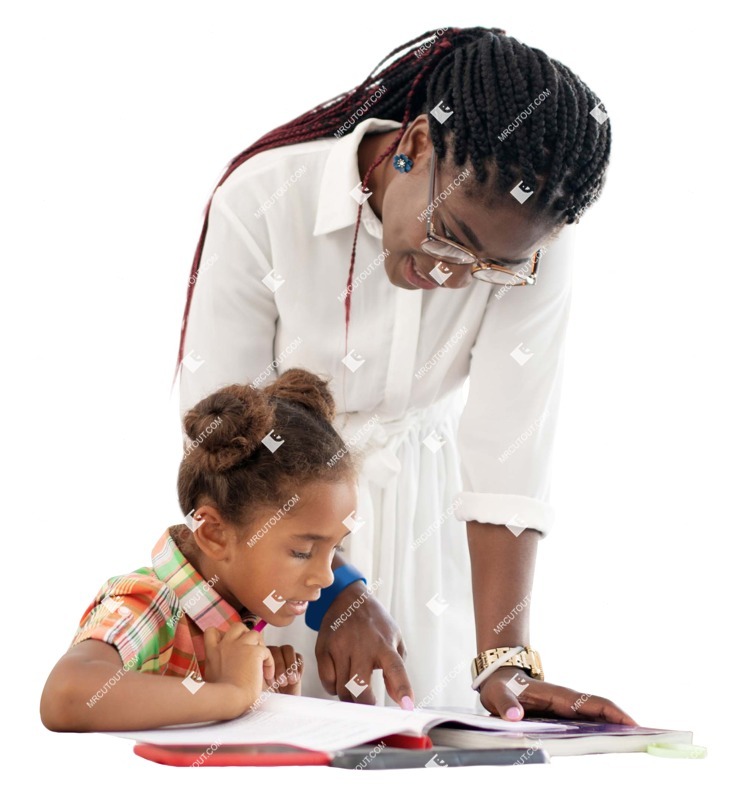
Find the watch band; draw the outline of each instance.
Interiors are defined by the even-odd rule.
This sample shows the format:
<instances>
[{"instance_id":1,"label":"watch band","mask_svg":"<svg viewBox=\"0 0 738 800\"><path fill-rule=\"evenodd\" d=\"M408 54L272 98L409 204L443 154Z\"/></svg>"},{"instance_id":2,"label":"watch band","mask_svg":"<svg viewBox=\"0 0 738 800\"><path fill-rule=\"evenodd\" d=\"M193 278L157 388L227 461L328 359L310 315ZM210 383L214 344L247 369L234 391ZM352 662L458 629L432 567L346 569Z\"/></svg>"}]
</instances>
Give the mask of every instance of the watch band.
<instances>
[{"instance_id":1,"label":"watch band","mask_svg":"<svg viewBox=\"0 0 738 800\"><path fill-rule=\"evenodd\" d=\"M507 647L495 648L481 652L472 660L472 677L475 682L480 675L497 662L504 658L506 666L514 666L524 670L533 678L544 680L544 676L539 653L528 646L518 646L523 649ZM514 655L510 655L510 651L514 649L518 651Z\"/></svg>"},{"instance_id":2,"label":"watch band","mask_svg":"<svg viewBox=\"0 0 738 800\"><path fill-rule=\"evenodd\" d=\"M499 656L498 658L490 663L480 672L473 679L471 686L474 690L480 692L482 684L489 678L491 674L501 667L506 665L515 656L523 650L523 646L517 646L508 649L507 653ZM472 669L472 675L474 675L475 670L473 664Z\"/></svg>"}]
</instances>

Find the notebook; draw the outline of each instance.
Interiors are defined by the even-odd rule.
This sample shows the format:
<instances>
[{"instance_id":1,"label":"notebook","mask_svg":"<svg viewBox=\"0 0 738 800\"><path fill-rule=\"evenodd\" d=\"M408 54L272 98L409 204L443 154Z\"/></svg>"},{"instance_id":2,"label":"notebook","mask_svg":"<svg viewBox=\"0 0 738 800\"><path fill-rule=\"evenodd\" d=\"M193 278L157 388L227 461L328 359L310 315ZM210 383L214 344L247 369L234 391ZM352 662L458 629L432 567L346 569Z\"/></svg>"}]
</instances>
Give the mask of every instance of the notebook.
<instances>
[{"instance_id":1,"label":"notebook","mask_svg":"<svg viewBox=\"0 0 738 800\"><path fill-rule=\"evenodd\" d=\"M265 767L274 766L325 766L356 770L372 770L440 767L536 764L551 763L546 750L504 749L485 749L467 750L433 745L427 737L412 737L414 743L408 744L409 736L401 737L404 741L395 741L393 736L387 736L373 746L365 746L330 752L324 752L279 745L241 745L209 746L204 752L202 746L135 744L133 753L147 760L170 766L188 767L251 766ZM394 742L396 746L388 745L387 742Z\"/></svg>"},{"instance_id":2,"label":"notebook","mask_svg":"<svg viewBox=\"0 0 738 800\"><path fill-rule=\"evenodd\" d=\"M535 733L502 731L485 731L444 727L435 727L429 733L433 744L461 748L490 748L494 749L511 748L543 748L551 756L613 753L646 752L649 745L667 743L692 744L692 732L631 726L591 721L578 721L549 718L548 721L566 722L567 730L546 730ZM527 717L528 722L542 722L542 718Z\"/></svg>"}]
</instances>

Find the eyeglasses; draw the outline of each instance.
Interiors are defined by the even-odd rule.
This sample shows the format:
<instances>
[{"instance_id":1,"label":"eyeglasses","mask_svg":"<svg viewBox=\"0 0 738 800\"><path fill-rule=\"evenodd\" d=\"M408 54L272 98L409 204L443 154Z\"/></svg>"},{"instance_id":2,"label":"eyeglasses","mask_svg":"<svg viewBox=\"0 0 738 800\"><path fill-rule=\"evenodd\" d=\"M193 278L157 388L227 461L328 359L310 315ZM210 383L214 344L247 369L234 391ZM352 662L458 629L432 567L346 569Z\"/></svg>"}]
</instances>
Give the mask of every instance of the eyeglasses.
<instances>
[{"instance_id":1,"label":"eyeglasses","mask_svg":"<svg viewBox=\"0 0 738 800\"><path fill-rule=\"evenodd\" d=\"M440 261L451 264L471 264L471 273L475 277L492 283L510 285L533 285L536 281L538 264L540 259L541 251L539 250L531 257L530 261L514 270L489 260L480 259L473 251L436 233L432 221L436 181L436 150L432 148L430 167L431 175L427 207L429 211L425 238L420 245L422 250Z\"/></svg>"}]
</instances>

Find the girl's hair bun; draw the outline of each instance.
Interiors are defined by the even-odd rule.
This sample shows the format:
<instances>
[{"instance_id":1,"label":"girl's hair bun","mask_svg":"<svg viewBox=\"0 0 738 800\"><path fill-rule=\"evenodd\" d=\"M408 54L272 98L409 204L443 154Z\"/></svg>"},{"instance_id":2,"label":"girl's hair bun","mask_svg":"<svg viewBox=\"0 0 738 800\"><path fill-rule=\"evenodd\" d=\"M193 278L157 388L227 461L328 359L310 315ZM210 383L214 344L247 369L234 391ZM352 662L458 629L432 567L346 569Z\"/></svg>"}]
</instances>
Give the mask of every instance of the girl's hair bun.
<instances>
[{"instance_id":1,"label":"girl's hair bun","mask_svg":"<svg viewBox=\"0 0 738 800\"><path fill-rule=\"evenodd\" d=\"M192 442L188 449L196 449L196 457L204 470L219 473L224 472L250 457L261 445L262 440L274 426L274 410L264 392L245 384L234 384L219 389L201 401L185 414L183 422L184 430Z\"/></svg>"},{"instance_id":2,"label":"girl's hair bun","mask_svg":"<svg viewBox=\"0 0 738 800\"><path fill-rule=\"evenodd\" d=\"M332 424L336 411L335 401L328 387L329 377L322 377L300 368L289 368L267 385L259 386L235 384L223 387L202 400L183 416L184 428L190 439L180 464L177 483L179 506L184 514L206 502L217 508L224 518L238 526L241 535L246 533L263 508L273 509L282 506L304 486L316 482L355 482L358 475L357 462ZM281 443L275 450L267 437L274 431L274 443L281 439Z\"/></svg>"},{"instance_id":3,"label":"girl's hair bun","mask_svg":"<svg viewBox=\"0 0 738 800\"><path fill-rule=\"evenodd\" d=\"M328 387L328 381L313 373L300 368L291 368L286 371L273 382L264 388L264 392L267 396L301 405L330 424L335 418L336 408L334 398Z\"/></svg>"}]
</instances>

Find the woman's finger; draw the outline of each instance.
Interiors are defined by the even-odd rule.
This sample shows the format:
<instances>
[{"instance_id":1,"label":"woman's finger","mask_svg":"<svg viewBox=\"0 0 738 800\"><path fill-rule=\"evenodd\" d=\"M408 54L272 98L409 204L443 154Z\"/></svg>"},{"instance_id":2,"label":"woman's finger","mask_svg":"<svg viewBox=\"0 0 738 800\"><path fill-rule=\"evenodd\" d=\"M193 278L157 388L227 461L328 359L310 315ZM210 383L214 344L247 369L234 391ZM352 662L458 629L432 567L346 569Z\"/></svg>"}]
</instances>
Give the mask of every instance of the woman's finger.
<instances>
[{"instance_id":1,"label":"woman's finger","mask_svg":"<svg viewBox=\"0 0 738 800\"><path fill-rule=\"evenodd\" d=\"M603 698L598 698L577 692L566 687L540 681L531 682L532 688L525 696L521 696L520 700L528 712L560 718L595 718L607 720L599 715L603 705L599 701L610 703ZM585 712L584 707L588 702L589 706Z\"/></svg>"},{"instance_id":2,"label":"woman's finger","mask_svg":"<svg viewBox=\"0 0 738 800\"><path fill-rule=\"evenodd\" d=\"M399 705L403 707L412 708L411 702L414 706L414 694L403 659L397 650L387 649L379 654L380 665L383 671L385 686L390 697ZM406 701L402 698L410 698Z\"/></svg>"},{"instance_id":3,"label":"woman's finger","mask_svg":"<svg viewBox=\"0 0 738 800\"><path fill-rule=\"evenodd\" d=\"M530 680L526 674L519 670L504 670L500 668L494 673L482 684L481 695L482 704L492 713L504 719L513 721L522 719L525 712L520 696L524 692L530 688Z\"/></svg>"},{"instance_id":4,"label":"woman's finger","mask_svg":"<svg viewBox=\"0 0 738 800\"><path fill-rule=\"evenodd\" d=\"M495 712L504 719L521 719L522 715L516 715L516 708L530 715L575 719L595 719L611 723L637 726L635 720L608 699L598 696L584 694L561 686L530 678L523 674L508 677L501 668L496 675L491 676L485 695L494 704Z\"/></svg>"},{"instance_id":5,"label":"woman's finger","mask_svg":"<svg viewBox=\"0 0 738 800\"><path fill-rule=\"evenodd\" d=\"M347 655L337 666L337 681L338 697L343 701L372 705L376 704L376 699L371 688L370 684L373 667L372 661L359 659L350 661Z\"/></svg>"},{"instance_id":6,"label":"woman's finger","mask_svg":"<svg viewBox=\"0 0 738 800\"><path fill-rule=\"evenodd\" d=\"M636 721L609 699L598 696L583 694L579 694L573 703L569 705L568 710L560 712L556 711L558 715L574 718L595 719L610 723L637 726ZM558 709L562 708L564 704L563 700L559 700L556 694L551 707ZM570 699L570 694L566 699Z\"/></svg>"}]
</instances>

